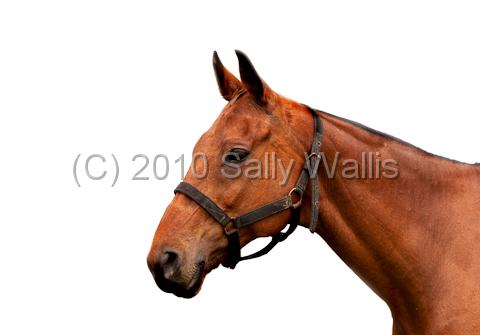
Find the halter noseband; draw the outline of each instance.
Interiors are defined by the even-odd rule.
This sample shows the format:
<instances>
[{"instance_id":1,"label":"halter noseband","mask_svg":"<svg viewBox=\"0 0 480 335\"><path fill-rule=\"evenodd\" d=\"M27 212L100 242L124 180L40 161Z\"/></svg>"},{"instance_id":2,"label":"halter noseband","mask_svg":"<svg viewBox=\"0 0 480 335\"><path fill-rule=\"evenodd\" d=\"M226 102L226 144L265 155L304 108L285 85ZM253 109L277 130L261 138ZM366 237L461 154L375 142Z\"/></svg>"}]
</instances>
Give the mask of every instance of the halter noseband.
<instances>
[{"instance_id":1,"label":"halter noseband","mask_svg":"<svg viewBox=\"0 0 480 335\"><path fill-rule=\"evenodd\" d=\"M291 189L287 195L279 199L237 217L231 217L207 196L192 185L182 181L175 190L175 194L181 193L187 196L201 207L222 226L226 235L228 240L227 257L222 264L226 267L233 269L237 263L244 260L256 258L267 254L277 244L285 240L298 226L303 195L309 180L311 181L311 214L309 227L311 232L315 232L319 211L319 193L317 176L320 159L320 152L323 134L322 122L316 110L306 106L312 114L314 120L313 139L310 152L305 162L295 187ZM248 256L241 256L239 235L238 234L238 229L248 226L266 218L288 209L292 209L292 217L288 223L289 227L287 231L279 233L273 236L270 242L262 249Z\"/></svg>"}]
</instances>

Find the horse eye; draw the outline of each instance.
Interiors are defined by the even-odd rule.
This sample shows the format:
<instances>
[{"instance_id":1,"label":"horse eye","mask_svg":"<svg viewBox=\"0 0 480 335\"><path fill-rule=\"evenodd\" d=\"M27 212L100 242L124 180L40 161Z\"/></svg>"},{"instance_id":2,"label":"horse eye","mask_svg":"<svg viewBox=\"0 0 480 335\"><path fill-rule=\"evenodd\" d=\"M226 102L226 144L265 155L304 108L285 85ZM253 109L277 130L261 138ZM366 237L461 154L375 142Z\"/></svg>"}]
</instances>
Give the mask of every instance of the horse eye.
<instances>
[{"instance_id":1,"label":"horse eye","mask_svg":"<svg viewBox=\"0 0 480 335\"><path fill-rule=\"evenodd\" d=\"M237 163L237 164L245 160L249 154L250 152L247 150L243 148L233 148L228 151L224 156L224 162L227 163Z\"/></svg>"}]
</instances>

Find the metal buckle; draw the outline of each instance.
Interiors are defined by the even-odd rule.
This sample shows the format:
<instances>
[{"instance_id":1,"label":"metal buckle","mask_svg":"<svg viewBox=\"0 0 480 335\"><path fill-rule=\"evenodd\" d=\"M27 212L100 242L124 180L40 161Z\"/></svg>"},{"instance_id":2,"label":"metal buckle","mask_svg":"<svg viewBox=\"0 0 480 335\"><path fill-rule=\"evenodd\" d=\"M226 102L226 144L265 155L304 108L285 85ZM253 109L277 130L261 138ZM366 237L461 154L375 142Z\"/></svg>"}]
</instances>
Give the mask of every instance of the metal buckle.
<instances>
[{"instance_id":1,"label":"metal buckle","mask_svg":"<svg viewBox=\"0 0 480 335\"><path fill-rule=\"evenodd\" d=\"M288 194L291 204L291 207L295 209L299 207L300 206L302 202L303 192L300 188L296 187L293 187ZM293 203L292 196L295 192L299 198L299 199L297 202Z\"/></svg>"},{"instance_id":2,"label":"metal buckle","mask_svg":"<svg viewBox=\"0 0 480 335\"><path fill-rule=\"evenodd\" d=\"M238 228L235 227L235 223L234 222L236 218L230 218L230 219L224 226L223 224L223 229L226 236L227 234L227 236L235 233L238 232Z\"/></svg>"},{"instance_id":3,"label":"metal buckle","mask_svg":"<svg viewBox=\"0 0 480 335\"><path fill-rule=\"evenodd\" d=\"M308 164L307 162L309 169L310 179L315 178L317 177L318 171L320 165L321 157L320 153L313 152L309 154L307 158ZM312 160L315 156L317 160ZM312 165L313 163L313 167Z\"/></svg>"}]
</instances>

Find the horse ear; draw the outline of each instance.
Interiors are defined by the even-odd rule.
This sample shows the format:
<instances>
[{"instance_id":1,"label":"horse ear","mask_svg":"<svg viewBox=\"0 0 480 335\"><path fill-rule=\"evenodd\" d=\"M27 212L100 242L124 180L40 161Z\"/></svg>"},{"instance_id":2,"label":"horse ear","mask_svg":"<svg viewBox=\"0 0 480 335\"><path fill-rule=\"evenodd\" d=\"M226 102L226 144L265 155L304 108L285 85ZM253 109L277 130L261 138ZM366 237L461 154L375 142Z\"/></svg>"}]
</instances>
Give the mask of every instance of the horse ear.
<instances>
[{"instance_id":1,"label":"horse ear","mask_svg":"<svg viewBox=\"0 0 480 335\"><path fill-rule=\"evenodd\" d=\"M237 92L243 88L242 83L231 73L224 67L216 51L214 51L213 56L213 66L217 82L221 95L229 102Z\"/></svg>"},{"instance_id":2,"label":"horse ear","mask_svg":"<svg viewBox=\"0 0 480 335\"><path fill-rule=\"evenodd\" d=\"M256 99L259 103L263 104L267 104L267 99L269 88L260 77L256 71L252 63L245 53L239 50L235 50L239 63L239 67L240 75L242 83L245 87Z\"/></svg>"}]
</instances>

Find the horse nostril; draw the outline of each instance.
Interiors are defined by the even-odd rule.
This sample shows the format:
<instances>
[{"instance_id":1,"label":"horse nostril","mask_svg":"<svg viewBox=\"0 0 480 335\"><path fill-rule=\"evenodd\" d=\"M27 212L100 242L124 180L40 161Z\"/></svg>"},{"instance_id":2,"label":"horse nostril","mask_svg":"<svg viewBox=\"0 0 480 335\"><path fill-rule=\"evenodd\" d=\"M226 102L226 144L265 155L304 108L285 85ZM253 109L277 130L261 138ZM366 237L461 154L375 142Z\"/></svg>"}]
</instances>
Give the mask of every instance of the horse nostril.
<instances>
[{"instance_id":1,"label":"horse nostril","mask_svg":"<svg viewBox=\"0 0 480 335\"><path fill-rule=\"evenodd\" d=\"M160 256L158 260L160 268L162 269L164 278L166 279L170 279L174 275L178 268L179 258L177 253L173 251L167 251L160 255Z\"/></svg>"}]
</instances>

